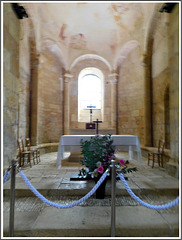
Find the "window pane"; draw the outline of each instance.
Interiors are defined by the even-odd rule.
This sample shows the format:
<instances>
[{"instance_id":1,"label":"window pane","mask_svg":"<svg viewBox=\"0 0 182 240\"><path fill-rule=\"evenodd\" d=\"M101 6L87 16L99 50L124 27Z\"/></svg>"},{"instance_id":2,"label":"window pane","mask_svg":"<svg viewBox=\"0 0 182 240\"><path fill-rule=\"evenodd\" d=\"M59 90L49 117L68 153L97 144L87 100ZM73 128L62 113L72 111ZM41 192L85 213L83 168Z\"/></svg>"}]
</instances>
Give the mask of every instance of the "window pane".
<instances>
[{"instance_id":1,"label":"window pane","mask_svg":"<svg viewBox=\"0 0 182 240\"><path fill-rule=\"evenodd\" d=\"M83 109L87 108L87 106L96 106L97 110L101 108L101 79L95 75L93 74L88 74L83 76L79 83L79 94L80 104L80 108Z\"/></svg>"}]
</instances>

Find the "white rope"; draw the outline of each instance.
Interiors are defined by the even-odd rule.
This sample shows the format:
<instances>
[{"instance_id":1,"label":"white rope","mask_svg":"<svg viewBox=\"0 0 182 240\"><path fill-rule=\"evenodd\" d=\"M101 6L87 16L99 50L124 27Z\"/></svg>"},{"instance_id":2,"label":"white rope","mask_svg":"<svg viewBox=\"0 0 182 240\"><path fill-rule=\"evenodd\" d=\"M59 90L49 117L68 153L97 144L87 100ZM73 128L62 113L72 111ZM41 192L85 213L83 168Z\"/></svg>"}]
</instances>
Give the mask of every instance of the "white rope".
<instances>
[{"instance_id":1,"label":"white rope","mask_svg":"<svg viewBox=\"0 0 182 240\"><path fill-rule=\"evenodd\" d=\"M97 183L89 193L77 201L73 203L65 205L60 205L52 202L47 199L41 194L36 190L26 177L22 171L19 171L19 173L22 178L32 192L41 200L45 203L49 205L60 209L61 208L70 208L75 206L83 202L89 198L99 187L103 181L104 181L107 176L107 169L105 172Z\"/></svg>"},{"instance_id":2,"label":"white rope","mask_svg":"<svg viewBox=\"0 0 182 240\"><path fill-rule=\"evenodd\" d=\"M3 178L3 185L4 185L8 178L10 173L10 169L8 169L8 171L7 169Z\"/></svg>"},{"instance_id":3,"label":"white rope","mask_svg":"<svg viewBox=\"0 0 182 240\"><path fill-rule=\"evenodd\" d=\"M143 201L138 197L134 194L128 185L125 179L123 174L121 173L119 174L118 174L126 189L133 199L134 199L142 205L148 208L155 209L153 210L158 210L170 208L178 204L179 204L179 196L173 201L167 204L159 205L151 205L147 203L146 203Z\"/></svg>"}]
</instances>

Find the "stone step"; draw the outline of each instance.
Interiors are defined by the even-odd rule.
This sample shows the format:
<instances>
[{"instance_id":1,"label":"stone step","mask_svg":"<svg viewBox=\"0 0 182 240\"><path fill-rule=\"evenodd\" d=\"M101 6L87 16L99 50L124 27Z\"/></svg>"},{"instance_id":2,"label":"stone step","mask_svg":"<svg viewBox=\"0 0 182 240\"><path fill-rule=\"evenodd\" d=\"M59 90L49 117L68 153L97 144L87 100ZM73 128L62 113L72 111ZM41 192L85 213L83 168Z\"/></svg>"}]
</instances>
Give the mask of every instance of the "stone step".
<instances>
[{"instance_id":1,"label":"stone step","mask_svg":"<svg viewBox=\"0 0 182 240\"><path fill-rule=\"evenodd\" d=\"M52 183L48 182L35 183L30 181L34 187L36 189L44 196L54 196L58 197L63 196L84 196L91 191L95 184L94 180L80 181L70 181L70 177L69 179L65 179L61 182ZM166 195L179 196L179 190L178 186L166 185L165 186L151 185L151 188L148 187L148 184L142 186L138 186L132 179L128 179L127 182L132 191L137 195L151 194L156 195L160 194L161 195ZM15 186L15 197L31 197L35 196L34 194L23 181L22 179L18 179L18 182ZM129 195L122 182L119 179L116 183L116 196L124 196ZM10 180L4 184L3 194L5 198L10 196ZM108 180L106 184L105 195L107 196L111 196L111 180Z\"/></svg>"},{"instance_id":2,"label":"stone step","mask_svg":"<svg viewBox=\"0 0 182 240\"><path fill-rule=\"evenodd\" d=\"M22 202L19 198L16 202L15 209L15 220L14 237L111 237L111 203L109 198L100 200L91 198L81 205L66 209L59 209L45 205L45 204L34 198L28 199L24 198ZM116 198L116 237L175 237L179 236L179 211L178 206L165 210L158 210L158 211L146 208L133 203L132 199L128 199L124 198ZM9 204L5 201L4 206L3 223L4 237L8 236L9 222ZM160 197L150 201L147 195L144 200L154 204L155 203L166 202L166 198ZM54 198L53 201L61 204L70 203L70 199L66 200L66 199L57 201ZM170 196L167 200L173 200ZM75 201L77 199L72 198L71 201Z\"/></svg>"},{"instance_id":3,"label":"stone step","mask_svg":"<svg viewBox=\"0 0 182 240\"><path fill-rule=\"evenodd\" d=\"M73 152L72 152L69 158L69 162L78 162L78 164L81 160L82 158L83 160L83 155L79 153Z\"/></svg>"},{"instance_id":4,"label":"stone step","mask_svg":"<svg viewBox=\"0 0 182 240\"><path fill-rule=\"evenodd\" d=\"M111 201L111 184L109 180L106 185L106 197L103 199L96 199L94 194L87 201L78 206L67 209L59 209L48 206L40 201L28 188L18 173L16 177L15 220L15 232L14 236L21 237L94 237L110 237ZM152 210L144 207L135 202L128 194L122 182L118 181L116 184L116 237L174 237L178 236L179 226L179 206L174 207L166 210ZM58 169L56 167L57 152L43 155L42 155L40 164L29 167L21 168L25 175L35 188L39 191L49 200L61 204L67 204L79 199L87 194L95 185L94 181L70 181L70 176L74 173L78 173L80 168L71 166ZM145 160L141 165L137 167L139 171L129 174L127 183L135 194L144 201L150 204L157 205L168 203L175 199L179 194L179 179L173 177L168 175L165 170L156 166L152 169ZM4 236L8 236L9 216L9 209L10 179L3 186L4 190L3 207L4 207L3 222ZM134 166L137 163L133 162Z\"/></svg>"}]
</instances>

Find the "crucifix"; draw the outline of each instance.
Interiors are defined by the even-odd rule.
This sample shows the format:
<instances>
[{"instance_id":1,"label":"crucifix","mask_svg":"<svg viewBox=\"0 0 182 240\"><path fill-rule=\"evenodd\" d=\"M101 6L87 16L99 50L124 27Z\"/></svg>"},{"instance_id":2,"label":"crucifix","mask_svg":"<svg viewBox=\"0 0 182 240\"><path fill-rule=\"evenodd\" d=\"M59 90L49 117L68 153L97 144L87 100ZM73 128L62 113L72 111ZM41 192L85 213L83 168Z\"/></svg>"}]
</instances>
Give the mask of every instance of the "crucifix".
<instances>
[{"instance_id":1,"label":"crucifix","mask_svg":"<svg viewBox=\"0 0 182 240\"><path fill-rule=\"evenodd\" d=\"M92 123L92 110L97 107L95 106L89 105L91 106L87 106L86 110L90 110L90 123L86 123L86 129L95 129L95 123Z\"/></svg>"},{"instance_id":2,"label":"crucifix","mask_svg":"<svg viewBox=\"0 0 182 240\"><path fill-rule=\"evenodd\" d=\"M89 105L91 106L87 106L87 109L90 110L90 124L92 121L92 109L97 107L95 106Z\"/></svg>"},{"instance_id":3,"label":"crucifix","mask_svg":"<svg viewBox=\"0 0 182 240\"><path fill-rule=\"evenodd\" d=\"M98 124L103 122L101 121L100 120L99 122L98 117L96 121L92 121L96 123L96 134L98 134Z\"/></svg>"}]
</instances>

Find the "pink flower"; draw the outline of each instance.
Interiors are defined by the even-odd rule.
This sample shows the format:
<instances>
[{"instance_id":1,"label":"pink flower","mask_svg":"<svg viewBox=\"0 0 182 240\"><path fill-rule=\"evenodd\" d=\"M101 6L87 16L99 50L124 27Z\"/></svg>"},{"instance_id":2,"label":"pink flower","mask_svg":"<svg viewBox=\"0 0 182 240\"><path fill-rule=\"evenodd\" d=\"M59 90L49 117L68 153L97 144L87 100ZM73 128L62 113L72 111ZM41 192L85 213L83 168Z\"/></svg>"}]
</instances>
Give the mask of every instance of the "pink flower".
<instances>
[{"instance_id":1,"label":"pink flower","mask_svg":"<svg viewBox=\"0 0 182 240\"><path fill-rule=\"evenodd\" d=\"M122 159L119 160L119 161L122 166L125 164L125 161Z\"/></svg>"},{"instance_id":2,"label":"pink flower","mask_svg":"<svg viewBox=\"0 0 182 240\"><path fill-rule=\"evenodd\" d=\"M103 173L104 169L101 165L100 167L97 168L97 172L102 173Z\"/></svg>"}]
</instances>

